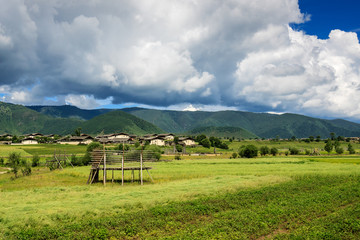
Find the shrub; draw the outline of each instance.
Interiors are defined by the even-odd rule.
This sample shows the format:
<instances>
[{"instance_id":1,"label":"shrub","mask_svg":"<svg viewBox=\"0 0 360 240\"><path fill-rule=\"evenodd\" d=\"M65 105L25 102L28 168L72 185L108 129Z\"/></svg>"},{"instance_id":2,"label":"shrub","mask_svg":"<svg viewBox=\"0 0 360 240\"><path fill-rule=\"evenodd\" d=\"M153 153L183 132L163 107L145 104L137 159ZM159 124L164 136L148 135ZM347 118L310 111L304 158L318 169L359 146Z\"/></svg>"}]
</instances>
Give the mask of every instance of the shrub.
<instances>
[{"instance_id":1,"label":"shrub","mask_svg":"<svg viewBox=\"0 0 360 240\"><path fill-rule=\"evenodd\" d=\"M19 171L21 171L23 175L23 176L27 176L31 174L31 167L27 162L26 160L22 160L20 154L21 153L17 153L13 152L14 153L10 153L9 158L9 166L13 169L11 170L14 174L16 179L18 176Z\"/></svg>"},{"instance_id":2,"label":"shrub","mask_svg":"<svg viewBox=\"0 0 360 240\"><path fill-rule=\"evenodd\" d=\"M122 152L122 150L127 151L130 149L129 145L124 144L124 146L122 143L117 146L117 150L121 150Z\"/></svg>"},{"instance_id":3,"label":"shrub","mask_svg":"<svg viewBox=\"0 0 360 240\"><path fill-rule=\"evenodd\" d=\"M27 176L31 175L31 168L30 164L28 164L26 160L21 160L21 171L23 176Z\"/></svg>"},{"instance_id":4,"label":"shrub","mask_svg":"<svg viewBox=\"0 0 360 240\"><path fill-rule=\"evenodd\" d=\"M256 146L252 145L244 145L240 147L239 151L239 155L244 158L244 157L247 158L252 158L257 157L258 153L258 150Z\"/></svg>"},{"instance_id":5,"label":"shrub","mask_svg":"<svg viewBox=\"0 0 360 240\"><path fill-rule=\"evenodd\" d=\"M71 157L71 162L73 165L74 166L83 166L84 164L83 159L85 158L80 158L76 157L76 154L72 154Z\"/></svg>"},{"instance_id":6,"label":"shrub","mask_svg":"<svg viewBox=\"0 0 360 240\"><path fill-rule=\"evenodd\" d=\"M298 155L300 151L300 150L294 147L290 147L292 148L289 148L290 155Z\"/></svg>"},{"instance_id":7,"label":"shrub","mask_svg":"<svg viewBox=\"0 0 360 240\"><path fill-rule=\"evenodd\" d=\"M335 148L336 153L338 154L342 154L344 151L344 149L342 147L338 146Z\"/></svg>"},{"instance_id":8,"label":"shrub","mask_svg":"<svg viewBox=\"0 0 360 240\"><path fill-rule=\"evenodd\" d=\"M238 153L234 152L233 152L231 157L234 159L236 159L238 157Z\"/></svg>"},{"instance_id":9,"label":"shrub","mask_svg":"<svg viewBox=\"0 0 360 240\"><path fill-rule=\"evenodd\" d=\"M36 167L39 166L40 161L40 157L36 154L37 155L33 155L32 160L32 167Z\"/></svg>"},{"instance_id":10,"label":"shrub","mask_svg":"<svg viewBox=\"0 0 360 240\"><path fill-rule=\"evenodd\" d=\"M161 148L159 146L153 145L149 145L144 149L149 150L150 150L150 152L146 152L147 155L143 157L149 159L160 160L161 156Z\"/></svg>"},{"instance_id":11,"label":"shrub","mask_svg":"<svg viewBox=\"0 0 360 240\"><path fill-rule=\"evenodd\" d=\"M273 146L270 150L270 153L274 156L276 156L278 152L278 149L274 147Z\"/></svg>"},{"instance_id":12,"label":"shrub","mask_svg":"<svg viewBox=\"0 0 360 240\"><path fill-rule=\"evenodd\" d=\"M349 142L348 147L349 154L355 154L355 151L351 144Z\"/></svg>"},{"instance_id":13,"label":"shrub","mask_svg":"<svg viewBox=\"0 0 360 240\"><path fill-rule=\"evenodd\" d=\"M262 146L260 149L260 153L263 157L264 156L270 153L270 151L269 147L265 146Z\"/></svg>"},{"instance_id":14,"label":"shrub","mask_svg":"<svg viewBox=\"0 0 360 240\"><path fill-rule=\"evenodd\" d=\"M305 155L310 155L311 154L310 150L306 149L305 150Z\"/></svg>"},{"instance_id":15,"label":"shrub","mask_svg":"<svg viewBox=\"0 0 360 240\"><path fill-rule=\"evenodd\" d=\"M181 155L180 154L176 154L175 156L175 160L181 160Z\"/></svg>"},{"instance_id":16,"label":"shrub","mask_svg":"<svg viewBox=\"0 0 360 240\"><path fill-rule=\"evenodd\" d=\"M4 159L2 158L0 158L0 166L3 166L4 164Z\"/></svg>"},{"instance_id":17,"label":"shrub","mask_svg":"<svg viewBox=\"0 0 360 240\"><path fill-rule=\"evenodd\" d=\"M103 146L98 142L94 142L90 143L87 147L86 152L82 160L83 165L88 165L91 160L91 153L93 150L101 148Z\"/></svg>"},{"instance_id":18,"label":"shrub","mask_svg":"<svg viewBox=\"0 0 360 240\"><path fill-rule=\"evenodd\" d=\"M209 140L209 139L206 138L204 139L200 142L200 146L201 145L206 148L210 148L211 144Z\"/></svg>"},{"instance_id":19,"label":"shrub","mask_svg":"<svg viewBox=\"0 0 360 240\"><path fill-rule=\"evenodd\" d=\"M177 152L183 152L183 148L182 145L178 144L177 143L176 148Z\"/></svg>"},{"instance_id":20,"label":"shrub","mask_svg":"<svg viewBox=\"0 0 360 240\"><path fill-rule=\"evenodd\" d=\"M21 162L20 153L18 153L12 152L14 153L10 153L9 158L9 165L12 169L11 172L13 172L15 176L16 179L18 177L18 173L21 165Z\"/></svg>"}]
</instances>

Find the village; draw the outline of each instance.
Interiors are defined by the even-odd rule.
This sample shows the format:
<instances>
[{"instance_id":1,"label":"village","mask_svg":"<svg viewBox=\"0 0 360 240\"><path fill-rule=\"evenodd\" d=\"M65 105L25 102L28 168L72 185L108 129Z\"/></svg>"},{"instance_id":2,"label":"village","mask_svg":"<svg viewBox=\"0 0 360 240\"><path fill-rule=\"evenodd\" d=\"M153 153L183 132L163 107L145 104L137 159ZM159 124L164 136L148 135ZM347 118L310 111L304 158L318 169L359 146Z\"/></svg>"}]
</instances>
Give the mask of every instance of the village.
<instances>
[{"instance_id":1,"label":"village","mask_svg":"<svg viewBox=\"0 0 360 240\"><path fill-rule=\"evenodd\" d=\"M195 146L196 144L195 140L190 137L178 137L171 133L167 134L153 134L141 136L132 135L125 133L116 133L103 135L99 135L95 137L84 133L81 133L77 135L70 135L62 137L61 136L52 134L48 135L44 135L40 133L36 133L28 134L19 137L14 135L6 134L0 135L0 144L7 145L32 145L42 143L52 143L74 145L87 145L93 142L98 142L102 144L134 144L137 142L141 144L146 144L160 146L172 146L175 142L177 145L188 146Z\"/></svg>"}]
</instances>

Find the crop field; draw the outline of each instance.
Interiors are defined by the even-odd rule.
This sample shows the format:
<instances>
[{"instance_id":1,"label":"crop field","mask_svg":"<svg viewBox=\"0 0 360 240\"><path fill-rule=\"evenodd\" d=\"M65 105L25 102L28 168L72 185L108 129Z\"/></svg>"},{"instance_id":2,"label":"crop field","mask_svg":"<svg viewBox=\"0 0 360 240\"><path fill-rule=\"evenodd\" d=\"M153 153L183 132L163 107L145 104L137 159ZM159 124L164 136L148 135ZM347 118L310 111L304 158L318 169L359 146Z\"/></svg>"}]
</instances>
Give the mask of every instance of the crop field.
<instances>
[{"instance_id":1,"label":"crop field","mask_svg":"<svg viewBox=\"0 0 360 240\"><path fill-rule=\"evenodd\" d=\"M0 170L0 198L0 239L360 239L360 155L342 155L260 157L252 159L230 159L224 155L208 158L201 156L194 158L188 156L181 160L150 162L145 165L154 167L151 172L154 182L144 172L145 182L142 187L137 181L130 183L130 173L126 172L124 187L117 181L111 184L110 173L105 187L100 183L85 185L91 167L85 166L51 171L44 167L34 167L31 175L14 179L12 174L3 166ZM115 173L115 179L120 180L120 173ZM22 146L22 150L29 154L29 150ZM41 150L38 154L53 150Z\"/></svg>"}]
</instances>

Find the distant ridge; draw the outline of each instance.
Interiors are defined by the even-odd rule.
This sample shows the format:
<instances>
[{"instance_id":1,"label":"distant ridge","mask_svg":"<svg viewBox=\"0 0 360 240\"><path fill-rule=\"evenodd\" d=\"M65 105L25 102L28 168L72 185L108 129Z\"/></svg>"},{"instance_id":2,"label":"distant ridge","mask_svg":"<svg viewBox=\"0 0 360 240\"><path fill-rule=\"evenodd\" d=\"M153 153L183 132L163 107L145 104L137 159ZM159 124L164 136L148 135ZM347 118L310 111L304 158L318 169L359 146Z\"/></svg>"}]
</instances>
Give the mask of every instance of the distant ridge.
<instances>
[{"instance_id":1,"label":"distant ridge","mask_svg":"<svg viewBox=\"0 0 360 240\"><path fill-rule=\"evenodd\" d=\"M97 116L87 121L82 124L82 131L91 134L98 134L102 132L105 134L120 132L124 132L129 134L142 135L153 133L163 133L164 131L152 124L135 116L125 112L121 111L110 111L110 112L103 114Z\"/></svg>"},{"instance_id":2,"label":"distant ridge","mask_svg":"<svg viewBox=\"0 0 360 240\"><path fill-rule=\"evenodd\" d=\"M26 107L36 111L52 117L59 118L72 118L84 120L89 120L99 115L115 110L111 109L97 109L89 110L81 109L77 107L69 105L64 105L60 106L28 106Z\"/></svg>"},{"instance_id":3,"label":"distant ridge","mask_svg":"<svg viewBox=\"0 0 360 240\"><path fill-rule=\"evenodd\" d=\"M287 113L280 115L265 113L257 113L238 111L225 111L211 112L197 111L193 112L187 111L156 110L152 109L135 108L126 108L120 110L133 115L150 123L167 132L182 134L188 133L194 129L204 127L230 127L241 128L261 138L274 138L278 136L281 138L288 138L295 136L298 138L305 138L311 136L320 136L324 138L330 137L330 133L333 132L340 136L352 137L360 136L360 124L340 119L332 120L319 119L297 114L291 114ZM108 112L114 111L114 109L106 109L84 110L71 106L47 106L44 108L37 106L32 108L45 114L52 116L70 117L78 116L79 119L87 119L104 114L103 111Z\"/></svg>"},{"instance_id":4,"label":"distant ridge","mask_svg":"<svg viewBox=\"0 0 360 240\"><path fill-rule=\"evenodd\" d=\"M163 130L133 115L120 111L99 109L101 110L84 110L71 106L57 106L59 107L47 106L27 107L9 103L0 102L0 134L5 134L20 135L38 132L44 134L55 134L64 135L73 133L76 128L81 127L82 132L95 135L101 133L126 132L130 134L140 135L154 133L161 133ZM81 120L93 116L90 120ZM42 111L43 113L35 111L35 110Z\"/></svg>"},{"instance_id":5,"label":"distant ridge","mask_svg":"<svg viewBox=\"0 0 360 240\"><path fill-rule=\"evenodd\" d=\"M216 127L210 126L208 127L198 127L193 129L188 132L189 135L196 135L205 134L206 136L210 136L228 138L236 138L243 139L258 138L258 136L242 128L236 127Z\"/></svg>"}]
</instances>

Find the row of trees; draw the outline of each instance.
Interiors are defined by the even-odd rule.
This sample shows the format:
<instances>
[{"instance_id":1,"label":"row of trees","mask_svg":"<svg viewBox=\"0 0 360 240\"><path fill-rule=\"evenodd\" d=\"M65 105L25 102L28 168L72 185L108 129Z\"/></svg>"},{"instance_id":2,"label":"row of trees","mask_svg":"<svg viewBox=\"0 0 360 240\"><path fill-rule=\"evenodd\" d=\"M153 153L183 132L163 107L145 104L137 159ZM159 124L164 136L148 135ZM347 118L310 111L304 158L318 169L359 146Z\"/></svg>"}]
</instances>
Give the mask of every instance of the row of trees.
<instances>
[{"instance_id":1,"label":"row of trees","mask_svg":"<svg viewBox=\"0 0 360 240\"><path fill-rule=\"evenodd\" d=\"M228 149L228 145L224 142L220 140L222 139L215 137L213 137L207 138L207 136L203 134L198 136L195 139L195 141L199 143L199 145L201 145L206 148L215 147L215 148Z\"/></svg>"},{"instance_id":2,"label":"row of trees","mask_svg":"<svg viewBox=\"0 0 360 240\"><path fill-rule=\"evenodd\" d=\"M274 147L270 148L267 146L263 146L258 149L257 147L251 144L249 145L242 145L239 149L238 153L233 153L231 157L231 158L235 158L238 156L245 158L252 158L257 157L260 152L260 156L271 155L276 156L279 152L277 148ZM324 148L329 154L334 148L336 152L335 153L340 154L344 153L344 149L340 145L339 141L332 141L328 139ZM285 155L296 155L300 154L300 149L299 149L295 147L290 147L288 151L285 152ZM355 150L351 144L349 143L347 147L347 151L351 154L355 154ZM313 154L307 149L306 148L305 153L307 155Z\"/></svg>"}]
</instances>

